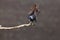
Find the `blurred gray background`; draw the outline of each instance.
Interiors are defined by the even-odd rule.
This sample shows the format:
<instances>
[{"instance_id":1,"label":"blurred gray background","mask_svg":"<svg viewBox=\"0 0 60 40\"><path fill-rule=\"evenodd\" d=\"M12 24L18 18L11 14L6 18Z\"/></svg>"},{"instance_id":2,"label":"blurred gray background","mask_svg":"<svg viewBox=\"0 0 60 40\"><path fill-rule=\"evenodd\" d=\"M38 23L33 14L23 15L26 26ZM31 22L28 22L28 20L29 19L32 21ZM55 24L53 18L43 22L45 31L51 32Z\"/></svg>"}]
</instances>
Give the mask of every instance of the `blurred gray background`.
<instances>
[{"instance_id":1,"label":"blurred gray background","mask_svg":"<svg viewBox=\"0 0 60 40\"><path fill-rule=\"evenodd\" d=\"M27 27L23 27L18 29L6 30L0 30L0 40L60 40L60 0L0 0L0 25L5 26L5 27L8 26L14 26L22 24L27 23L28 20L27 17L29 10L34 3L37 3L40 7L39 6L41 13L40 11L40 15L38 16L36 25Z\"/></svg>"}]
</instances>

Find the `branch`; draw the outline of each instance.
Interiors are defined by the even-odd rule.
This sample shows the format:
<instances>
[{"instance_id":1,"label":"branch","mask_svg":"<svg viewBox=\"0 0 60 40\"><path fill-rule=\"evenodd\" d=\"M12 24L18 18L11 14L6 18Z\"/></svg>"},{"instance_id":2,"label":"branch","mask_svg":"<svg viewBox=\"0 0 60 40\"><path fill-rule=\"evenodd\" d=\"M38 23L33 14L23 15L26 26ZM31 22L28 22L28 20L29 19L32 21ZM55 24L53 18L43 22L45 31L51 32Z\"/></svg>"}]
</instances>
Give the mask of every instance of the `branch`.
<instances>
[{"instance_id":1,"label":"branch","mask_svg":"<svg viewBox=\"0 0 60 40\"><path fill-rule=\"evenodd\" d=\"M31 24L31 22L27 24L24 24L12 27L2 27L0 24L0 29L13 29L22 27L26 26L30 26Z\"/></svg>"}]
</instances>

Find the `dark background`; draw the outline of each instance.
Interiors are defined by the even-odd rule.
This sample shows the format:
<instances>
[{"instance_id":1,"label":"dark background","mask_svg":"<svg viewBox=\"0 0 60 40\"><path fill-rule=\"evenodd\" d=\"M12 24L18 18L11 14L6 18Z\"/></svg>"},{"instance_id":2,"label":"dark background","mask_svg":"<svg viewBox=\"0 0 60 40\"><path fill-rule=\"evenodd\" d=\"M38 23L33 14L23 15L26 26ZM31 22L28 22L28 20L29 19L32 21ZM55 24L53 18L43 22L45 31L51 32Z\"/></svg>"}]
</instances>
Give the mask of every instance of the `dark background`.
<instances>
[{"instance_id":1,"label":"dark background","mask_svg":"<svg viewBox=\"0 0 60 40\"><path fill-rule=\"evenodd\" d=\"M41 7L39 7L41 12L40 13L40 14L37 19L38 23L37 21L36 25L27 27L23 27L18 29L6 30L0 30L0 40L60 40L60 0L0 0L0 25L7 27L5 26L9 27L7 26L14 26L22 24L27 23L28 20L27 17L30 7L35 3L36 3Z\"/></svg>"}]
</instances>

